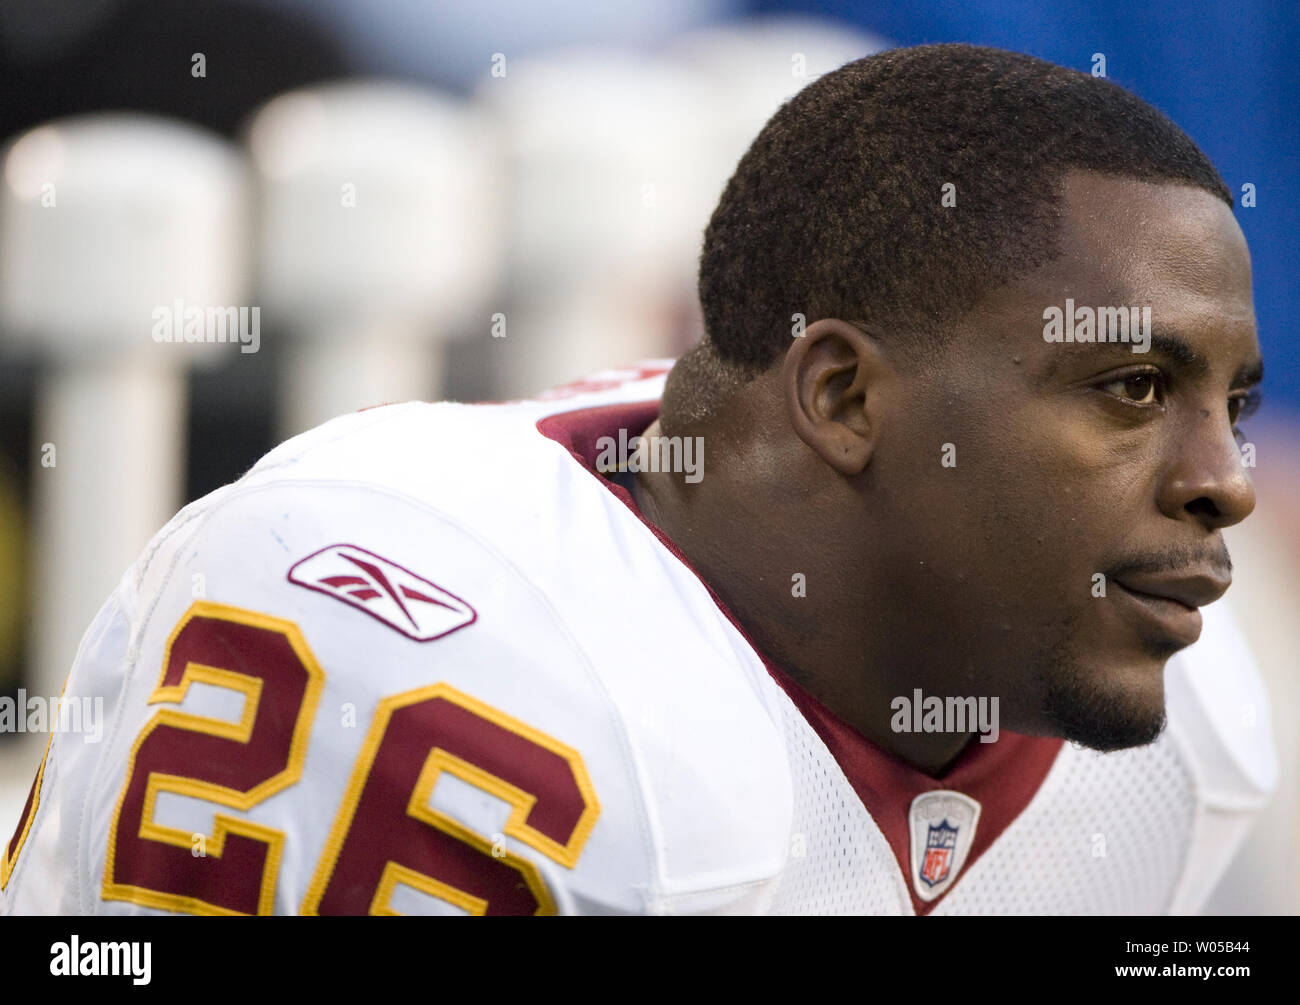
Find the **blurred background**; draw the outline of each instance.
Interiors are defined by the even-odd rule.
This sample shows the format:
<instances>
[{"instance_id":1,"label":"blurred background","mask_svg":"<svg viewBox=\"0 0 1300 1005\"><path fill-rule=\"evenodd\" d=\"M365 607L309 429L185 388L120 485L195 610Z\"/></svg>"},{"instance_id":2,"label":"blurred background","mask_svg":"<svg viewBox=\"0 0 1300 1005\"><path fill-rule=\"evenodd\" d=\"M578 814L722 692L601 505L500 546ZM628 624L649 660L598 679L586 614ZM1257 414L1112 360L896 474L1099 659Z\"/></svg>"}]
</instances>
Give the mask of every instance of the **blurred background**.
<instances>
[{"instance_id":1,"label":"blurred background","mask_svg":"<svg viewBox=\"0 0 1300 1005\"><path fill-rule=\"evenodd\" d=\"M1253 257L1257 318L1267 369L1264 410L1244 428L1256 451L1257 515L1228 536L1238 570L1228 599L1266 675L1283 778L1277 799L1207 909L1214 914L1300 912L1300 617L1300 367L1289 317L1295 289L1300 17L1292 0L1242 0L1230 8L1179 2L968 0L635 0L614 5L558 0L7 0L0 4L0 612L0 694L57 695L86 625L149 538L182 505L237 477L274 444L338 413L389 400L514 398L640 358L679 355L701 332L693 282L703 227L735 163L778 104L821 74L881 48L953 40L1013 49L1110 78L1164 110L1204 148L1230 186ZM45 744L43 735L0 734L0 841L7 841Z\"/></svg>"}]
</instances>

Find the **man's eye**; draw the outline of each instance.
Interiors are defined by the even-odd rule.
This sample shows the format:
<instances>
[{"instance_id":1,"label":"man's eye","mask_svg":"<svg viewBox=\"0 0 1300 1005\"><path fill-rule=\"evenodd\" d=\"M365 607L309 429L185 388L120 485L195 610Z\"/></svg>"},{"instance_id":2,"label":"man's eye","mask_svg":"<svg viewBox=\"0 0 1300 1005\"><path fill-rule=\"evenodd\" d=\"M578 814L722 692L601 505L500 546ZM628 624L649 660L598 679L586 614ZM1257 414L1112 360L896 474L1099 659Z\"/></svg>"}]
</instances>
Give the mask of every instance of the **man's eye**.
<instances>
[{"instance_id":1,"label":"man's eye","mask_svg":"<svg viewBox=\"0 0 1300 1005\"><path fill-rule=\"evenodd\" d=\"M1158 373L1138 373L1119 378L1100 386L1102 390L1130 403L1138 405L1155 405L1161 402L1161 383Z\"/></svg>"},{"instance_id":2,"label":"man's eye","mask_svg":"<svg viewBox=\"0 0 1300 1005\"><path fill-rule=\"evenodd\" d=\"M1234 428L1242 421L1247 419L1257 412L1261 402L1261 392L1256 388L1242 395L1236 395L1229 398L1229 419Z\"/></svg>"}]
</instances>

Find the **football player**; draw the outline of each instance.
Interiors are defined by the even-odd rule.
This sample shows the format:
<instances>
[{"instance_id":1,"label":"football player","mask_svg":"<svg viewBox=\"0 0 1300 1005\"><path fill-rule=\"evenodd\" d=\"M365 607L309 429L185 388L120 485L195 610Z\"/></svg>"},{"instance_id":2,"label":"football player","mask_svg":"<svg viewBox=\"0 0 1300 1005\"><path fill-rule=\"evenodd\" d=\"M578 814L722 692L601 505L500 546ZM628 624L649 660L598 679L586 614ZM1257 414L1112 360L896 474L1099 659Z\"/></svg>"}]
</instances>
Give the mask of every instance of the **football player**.
<instances>
[{"instance_id":1,"label":"football player","mask_svg":"<svg viewBox=\"0 0 1300 1005\"><path fill-rule=\"evenodd\" d=\"M1163 115L1112 83L1021 55L958 44L886 51L820 77L775 113L738 165L708 226L699 270L704 340L678 362L616 372L535 401L490 405L406 403L344 416L278 446L242 478L183 509L151 542L86 633L65 694L104 697L109 714L102 744L55 735L2 864L3 913L1149 913L1197 911L1274 784L1267 702L1245 645L1219 603L1231 576L1222 530L1248 517L1255 501L1236 437L1261 377L1247 250L1228 188L1196 145Z\"/></svg>"}]
</instances>

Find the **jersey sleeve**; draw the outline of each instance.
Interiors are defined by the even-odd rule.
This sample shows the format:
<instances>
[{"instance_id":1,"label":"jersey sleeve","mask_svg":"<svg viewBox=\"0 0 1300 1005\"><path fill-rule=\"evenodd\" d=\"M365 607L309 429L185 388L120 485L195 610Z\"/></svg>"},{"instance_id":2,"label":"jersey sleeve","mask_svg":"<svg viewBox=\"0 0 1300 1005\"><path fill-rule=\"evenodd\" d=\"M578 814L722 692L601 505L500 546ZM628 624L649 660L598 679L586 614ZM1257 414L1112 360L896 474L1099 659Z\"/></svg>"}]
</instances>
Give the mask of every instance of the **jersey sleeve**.
<instances>
[{"instance_id":1,"label":"jersey sleeve","mask_svg":"<svg viewBox=\"0 0 1300 1005\"><path fill-rule=\"evenodd\" d=\"M347 482L275 480L231 486L180 513L128 573L83 640L64 698L103 705L102 736L54 734L17 847L6 846L4 910L9 913L470 913L639 913L654 909L658 880L645 798L620 716L580 645L547 600L500 552L425 504L382 487Z\"/></svg>"}]
</instances>

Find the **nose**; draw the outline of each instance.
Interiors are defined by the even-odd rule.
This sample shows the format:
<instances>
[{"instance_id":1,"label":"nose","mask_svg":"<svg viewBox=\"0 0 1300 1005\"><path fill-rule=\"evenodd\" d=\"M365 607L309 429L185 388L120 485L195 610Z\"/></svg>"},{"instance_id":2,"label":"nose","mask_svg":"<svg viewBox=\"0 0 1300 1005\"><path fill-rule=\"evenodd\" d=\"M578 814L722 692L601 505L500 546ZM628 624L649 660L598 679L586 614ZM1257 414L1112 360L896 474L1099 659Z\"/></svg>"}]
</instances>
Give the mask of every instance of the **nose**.
<instances>
[{"instance_id":1,"label":"nose","mask_svg":"<svg viewBox=\"0 0 1300 1005\"><path fill-rule=\"evenodd\" d=\"M1248 469L1242 464L1242 454L1224 408L1214 409L1199 409L1191 411L1189 418L1175 430L1169 456L1171 460L1161 480L1158 504L1163 513L1173 519L1194 520L1212 531L1237 524L1249 516L1255 506L1255 493Z\"/></svg>"}]
</instances>

